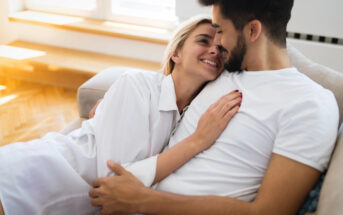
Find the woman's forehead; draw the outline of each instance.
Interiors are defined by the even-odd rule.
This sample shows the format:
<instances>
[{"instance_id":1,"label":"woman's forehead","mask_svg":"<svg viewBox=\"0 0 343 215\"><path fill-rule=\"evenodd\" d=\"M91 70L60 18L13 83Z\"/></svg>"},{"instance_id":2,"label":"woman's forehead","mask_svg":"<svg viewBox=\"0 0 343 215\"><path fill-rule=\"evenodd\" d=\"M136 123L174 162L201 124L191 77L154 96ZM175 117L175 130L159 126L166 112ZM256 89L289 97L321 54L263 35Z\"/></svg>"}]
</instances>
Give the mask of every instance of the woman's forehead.
<instances>
[{"instance_id":1,"label":"woman's forehead","mask_svg":"<svg viewBox=\"0 0 343 215\"><path fill-rule=\"evenodd\" d=\"M199 25L198 25L191 34L192 36L196 37L202 35L204 36L207 35L212 38L214 37L216 33L216 29L209 23L204 23Z\"/></svg>"}]
</instances>

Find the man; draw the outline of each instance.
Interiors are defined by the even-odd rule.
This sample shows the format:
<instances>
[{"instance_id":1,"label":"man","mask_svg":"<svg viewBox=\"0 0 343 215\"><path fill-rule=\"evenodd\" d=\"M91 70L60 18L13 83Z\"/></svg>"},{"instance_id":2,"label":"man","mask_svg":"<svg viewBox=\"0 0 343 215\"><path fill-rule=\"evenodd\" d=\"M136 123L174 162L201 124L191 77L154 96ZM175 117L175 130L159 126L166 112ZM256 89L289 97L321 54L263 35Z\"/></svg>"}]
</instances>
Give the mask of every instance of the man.
<instances>
[{"instance_id":1,"label":"man","mask_svg":"<svg viewBox=\"0 0 343 215\"><path fill-rule=\"evenodd\" d=\"M111 163L107 165L119 176L94 180L94 188L90 192L93 206L102 206L101 214L129 214L133 213L154 214L295 214L309 191L328 164L336 136L338 123L338 108L332 93L313 82L290 65L286 49L286 28L290 17L293 0L199 0L203 5L213 5L213 21L221 37L221 45L230 51L230 59L227 68L230 72L224 73L215 81L206 86L189 107L179 127L169 142L169 148L191 133L196 127L196 123L202 113L211 103L230 90L238 88L243 92L243 102L239 111L213 146L197 156L158 184L155 190L144 187L142 183L118 164Z\"/></svg>"}]
</instances>

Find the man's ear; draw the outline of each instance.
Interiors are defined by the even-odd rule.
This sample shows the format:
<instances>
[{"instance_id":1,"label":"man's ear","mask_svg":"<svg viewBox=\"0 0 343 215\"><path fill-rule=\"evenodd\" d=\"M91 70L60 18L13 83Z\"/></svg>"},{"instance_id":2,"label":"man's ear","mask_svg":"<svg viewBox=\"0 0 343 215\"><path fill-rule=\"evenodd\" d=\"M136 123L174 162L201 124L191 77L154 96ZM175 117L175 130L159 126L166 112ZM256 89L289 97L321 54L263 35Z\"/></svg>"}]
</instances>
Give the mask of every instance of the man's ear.
<instances>
[{"instance_id":1,"label":"man's ear","mask_svg":"<svg viewBox=\"0 0 343 215\"><path fill-rule=\"evenodd\" d=\"M256 19L251 21L246 25L245 29L245 33L249 41L252 42L256 41L260 36L262 32L262 24L258 19L257 21Z\"/></svg>"},{"instance_id":2,"label":"man's ear","mask_svg":"<svg viewBox=\"0 0 343 215\"><path fill-rule=\"evenodd\" d=\"M173 54L171 58L175 64L177 64L181 62L180 50L178 48Z\"/></svg>"}]
</instances>

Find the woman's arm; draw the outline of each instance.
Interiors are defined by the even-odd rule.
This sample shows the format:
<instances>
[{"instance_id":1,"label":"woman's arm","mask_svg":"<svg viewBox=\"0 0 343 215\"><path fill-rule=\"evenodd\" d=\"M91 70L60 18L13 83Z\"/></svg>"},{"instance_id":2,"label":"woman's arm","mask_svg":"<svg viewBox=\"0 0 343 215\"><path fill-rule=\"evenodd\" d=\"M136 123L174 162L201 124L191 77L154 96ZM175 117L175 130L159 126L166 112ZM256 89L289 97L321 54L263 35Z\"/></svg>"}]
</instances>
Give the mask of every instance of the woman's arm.
<instances>
[{"instance_id":1,"label":"woman's arm","mask_svg":"<svg viewBox=\"0 0 343 215\"><path fill-rule=\"evenodd\" d=\"M228 123L237 112L240 106L242 99L242 94L236 90L219 99L216 103L212 104L208 109L201 117L196 130L193 134L169 149L158 155L157 161L156 172L153 184L159 182L186 163L199 153L213 145L213 144L226 127Z\"/></svg>"}]
</instances>

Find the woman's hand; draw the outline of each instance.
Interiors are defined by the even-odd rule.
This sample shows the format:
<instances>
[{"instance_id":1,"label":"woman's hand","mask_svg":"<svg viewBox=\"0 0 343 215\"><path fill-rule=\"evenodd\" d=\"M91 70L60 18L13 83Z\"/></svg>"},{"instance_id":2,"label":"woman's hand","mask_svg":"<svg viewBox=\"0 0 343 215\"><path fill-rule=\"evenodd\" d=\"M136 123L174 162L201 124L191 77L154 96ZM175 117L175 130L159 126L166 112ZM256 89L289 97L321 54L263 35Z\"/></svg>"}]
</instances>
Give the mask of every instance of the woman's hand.
<instances>
[{"instance_id":1,"label":"woman's hand","mask_svg":"<svg viewBox=\"0 0 343 215\"><path fill-rule=\"evenodd\" d=\"M242 94L237 90L221 97L216 103L211 105L208 109L201 117L198 123L197 128L195 132L192 136L197 140L196 143L199 143L200 149L205 150L212 146L213 144L223 131L226 127L228 123L239 110L242 99Z\"/></svg>"},{"instance_id":2,"label":"woman's hand","mask_svg":"<svg viewBox=\"0 0 343 215\"><path fill-rule=\"evenodd\" d=\"M102 100L103 99L99 99L95 105L94 106L89 113L89 119L94 117L96 110L97 106L99 105Z\"/></svg>"}]
</instances>

